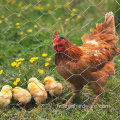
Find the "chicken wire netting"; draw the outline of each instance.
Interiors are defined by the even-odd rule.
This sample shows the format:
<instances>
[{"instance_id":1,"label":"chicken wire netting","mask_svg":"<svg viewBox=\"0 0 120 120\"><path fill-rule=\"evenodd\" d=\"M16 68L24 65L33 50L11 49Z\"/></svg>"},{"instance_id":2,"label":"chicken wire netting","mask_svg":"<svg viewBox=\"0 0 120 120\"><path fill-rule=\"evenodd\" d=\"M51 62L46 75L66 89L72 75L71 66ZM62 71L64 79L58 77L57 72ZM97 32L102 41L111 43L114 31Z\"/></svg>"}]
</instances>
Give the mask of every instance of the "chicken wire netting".
<instances>
[{"instance_id":1,"label":"chicken wire netting","mask_svg":"<svg viewBox=\"0 0 120 120\"><path fill-rule=\"evenodd\" d=\"M50 76L54 77L58 82L62 83L63 88L62 92L58 101L55 101L57 97L55 94L52 102L49 92L47 98L41 105L38 110L33 97L32 97L31 101L27 104L25 110L20 106L16 106L19 102L12 97L9 105L3 110L4 106L1 107L0 112L1 119L53 119L68 119L66 120L73 119L77 120L82 119L112 119L119 119L120 112L119 110L120 104L119 100L120 96L119 92L120 86L119 87L120 72L120 55L119 50L117 55L113 58L115 67L115 74L110 76L108 81L105 87L105 89L96 105L92 107L92 102L96 99L94 94L91 89L88 88L88 84L85 85L83 89L81 89L79 95L78 94L72 103L73 104L66 107L60 106L63 104L71 97L73 92L70 83L66 81L59 75L56 69L55 62L55 52L53 48L53 35L57 29L59 35L63 36L77 46L81 46L82 42L81 37L86 34L89 33L91 28L95 28L97 23L103 23L105 18L105 13L112 11L115 17L115 25L116 31L115 33L118 37L120 34L120 14L119 16L120 8L120 2L117 0L81 0L83 1L77 0L28 0L5 0L0 2L0 8L1 12L0 17L0 54L0 86L1 90L4 85L9 85L13 88L17 86L27 89L28 84L27 83L31 77L36 77L42 84L45 77ZM118 49L120 46L120 41L117 39ZM8 97L4 94L6 102ZM0 96L0 103L3 97ZM71 74L74 75L74 73Z\"/></svg>"}]
</instances>

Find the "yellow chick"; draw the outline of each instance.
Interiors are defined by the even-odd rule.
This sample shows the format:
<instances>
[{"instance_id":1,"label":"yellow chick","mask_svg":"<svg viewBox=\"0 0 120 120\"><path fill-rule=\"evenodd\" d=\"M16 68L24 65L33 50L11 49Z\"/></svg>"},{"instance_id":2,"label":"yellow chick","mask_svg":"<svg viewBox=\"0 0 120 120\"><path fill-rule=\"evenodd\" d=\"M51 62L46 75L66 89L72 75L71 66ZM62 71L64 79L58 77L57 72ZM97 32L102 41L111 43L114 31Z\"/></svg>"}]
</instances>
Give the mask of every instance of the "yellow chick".
<instances>
[{"instance_id":1,"label":"yellow chick","mask_svg":"<svg viewBox=\"0 0 120 120\"><path fill-rule=\"evenodd\" d=\"M33 97L34 97L34 99L37 105L38 105L38 110L40 107L41 103L43 103L47 98L47 91L46 93L45 88L43 84L38 82L36 85L36 82L31 80L32 79L29 79L28 84L28 89ZM37 80L36 79L36 81L37 81Z\"/></svg>"},{"instance_id":2,"label":"yellow chick","mask_svg":"<svg viewBox=\"0 0 120 120\"><path fill-rule=\"evenodd\" d=\"M12 92L11 91L12 87L8 85L4 85L6 86L3 86L1 91L0 94L0 107L4 106L4 110L6 107L6 106L10 104L12 96Z\"/></svg>"},{"instance_id":3,"label":"yellow chick","mask_svg":"<svg viewBox=\"0 0 120 120\"><path fill-rule=\"evenodd\" d=\"M24 89L20 87L16 87L13 89L12 90L14 94L13 96L15 97L13 98L21 103L17 104L17 106L24 104L23 110L24 109L25 109L26 104L30 102L31 100L31 95L28 90Z\"/></svg>"},{"instance_id":4,"label":"yellow chick","mask_svg":"<svg viewBox=\"0 0 120 120\"><path fill-rule=\"evenodd\" d=\"M40 90L45 90L45 86L41 83L40 82L37 78L33 77L28 80L28 85L30 83L34 83L42 89Z\"/></svg>"},{"instance_id":5,"label":"yellow chick","mask_svg":"<svg viewBox=\"0 0 120 120\"><path fill-rule=\"evenodd\" d=\"M45 89L49 91L49 93L51 96L51 100L53 100L53 96L56 95L57 96L56 101L59 100L59 97L62 92L62 84L57 82L53 77L49 76L48 76L44 79L43 83L45 83Z\"/></svg>"}]
</instances>

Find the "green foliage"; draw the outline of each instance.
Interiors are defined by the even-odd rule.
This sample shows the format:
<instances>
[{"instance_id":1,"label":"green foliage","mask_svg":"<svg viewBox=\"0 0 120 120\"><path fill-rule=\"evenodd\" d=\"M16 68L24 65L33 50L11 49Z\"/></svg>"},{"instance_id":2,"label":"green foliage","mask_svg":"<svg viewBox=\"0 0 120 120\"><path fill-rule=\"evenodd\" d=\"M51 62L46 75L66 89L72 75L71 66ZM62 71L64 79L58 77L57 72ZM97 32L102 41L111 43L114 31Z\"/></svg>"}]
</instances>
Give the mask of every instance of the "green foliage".
<instances>
[{"instance_id":1,"label":"green foliage","mask_svg":"<svg viewBox=\"0 0 120 120\"><path fill-rule=\"evenodd\" d=\"M4 74L0 75L0 89L3 85L8 84L13 87L17 86L13 84L16 78L20 78L20 82L18 82L18 86L26 88L28 79L33 76L38 78L42 82L44 78L48 75L54 76L59 82L64 82L63 78L60 77L55 69L54 56L55 52L52 47L53 38L52 38L54 31L58 30L59 34L64 36L68 39L75 44L79 46L82 44L81 38L84 34L89 33L90 28L95 28L95 23L103 22L104 18L106 12L113 11L115 15L116 26L116 32L119 36L120 32L119 30L120 16L120 2L117 0L73 0L71 3L71 0L42 0L44 1L36 0L18 0L5 0L0 2L0 7L1 15L0 21L3 21L0 24L0 70L3 68ZM63 104L72 94L71 86L67 82L63 83L64 87L63 92L60 97L60 101L56 102L51 102L49 97L41 107L40 110L37 110L34 100L33 100L26 106L26 110L21 109L15 106L17 102L13 98L10 106L5 110L0 110L0 120L8 119L33 120L47 119L58 120L68 120L72 119L77 120L81 119L88 120L97 120L106 119L112 120L118 118L119 114L119 108L120 104L119 99L119 88L120 88L118 80L120 79L120 55L118 54L114 59L116 72L114 76L111 76L105 88L106 91L102 94L98 105L102 104L112 106L109 108L99 108L93 109L73 108L75 109L58 108L57 105ZM86 85L82 92L76 98L74 101L75 104L82 104L91 105L94 98L93 92L89 90ZM25 61L22 61L20 67L12 67L11 63L20 58L25 58ZM46 59L47 58L51 58L50 65L46 67L44 66ZM39 57L39 59L33 63L30 62L31 57ZM41 56L43 53L47 53L49 55L45 58ZM38 72L39 68L40 69L44 70L44 75ZM118 42L118 47L120 47L120 39ZM20 25L16 25L16 23L20 23ZM37 24L37 28L33 27ZM60 18L61 20L57 19Z\"/></svg>"}]
</instances>

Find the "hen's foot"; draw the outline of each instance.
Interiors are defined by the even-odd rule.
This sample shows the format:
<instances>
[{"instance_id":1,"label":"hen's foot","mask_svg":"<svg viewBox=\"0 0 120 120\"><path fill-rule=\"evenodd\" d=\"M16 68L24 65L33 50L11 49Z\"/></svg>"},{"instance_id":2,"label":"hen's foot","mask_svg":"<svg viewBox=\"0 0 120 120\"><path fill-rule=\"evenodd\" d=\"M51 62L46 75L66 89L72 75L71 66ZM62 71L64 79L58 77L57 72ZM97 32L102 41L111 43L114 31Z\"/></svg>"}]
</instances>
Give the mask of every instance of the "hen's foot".
<instances>
[{"instance_id":1,"label":"hen's foot","mask_svg":"<svg viewBox=\"0 0 120 120\"><path fill-rule=\"evenodd\" d=\"M68 101L64 104L61 105L63 106L72 105L72 103Z\"/></svg>"}]
</instances>

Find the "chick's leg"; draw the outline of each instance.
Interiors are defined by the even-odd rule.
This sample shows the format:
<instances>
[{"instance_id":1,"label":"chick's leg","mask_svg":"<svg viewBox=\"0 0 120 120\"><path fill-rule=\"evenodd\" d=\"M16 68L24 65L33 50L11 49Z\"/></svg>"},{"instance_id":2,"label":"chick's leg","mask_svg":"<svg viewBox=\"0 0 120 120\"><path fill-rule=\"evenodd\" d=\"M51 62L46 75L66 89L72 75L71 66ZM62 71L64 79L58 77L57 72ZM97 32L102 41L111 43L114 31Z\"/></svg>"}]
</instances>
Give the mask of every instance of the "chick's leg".
<instances>
[{"instance_id":1,"label":"chick's leg","mask_svg":"<svg viewBox=\"0 0 120 120\"><path fill-rule=\"evenodd\" d=\"M25 109L26 104L25 103L23 109Z\"/></svg>"},{"instance_id":2,"label":"chick's leg","mask_svg":"<svg viewBox=\"0 0 120 120\"><path fill-rule=\"evenodd\" d=\"M41 103L40 98L38 97L36 97L34 98L37 105L37 108L40 109Z\"/></svg>"},{"instance_id":3,"label":"chick's leg","mask_svg":"<svg viewBox=\"0 0 120 120\"><path fill-rule=\"evenodd\" d=\"M49 93L51 96L51 101L53 101L54 91L52 90L50 90Z\"/></svg>"},{"instance_id":4,"label":"chick's leg","mask_svg":"<svg viewBox=\"0 0 120 120\"><path fill-rule=\"evenodd\" d=\"M20 103L15 106L19 106L23 104L21 103Z\"/></svg>"},{"instance_id":5,"label":"chick's leg","mask_svg":"<svg viewBox=\"0 0 120 120\"><path fill-rule=\"evenodd\" d=\"M59 100L59 96L54 100L57 101Z\"/></svg>"},{"instance_id":6,"label":"chick's leg","mask_svg":"<svg viewBox=\"0 0 120 120\"><path fill-rule=\"evenodd\" d=\"M38 108L37 106L37 108L40 109L41 103L37 103Z\"/></svg>"}]
</instances>

